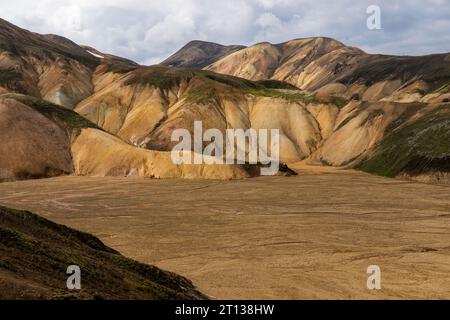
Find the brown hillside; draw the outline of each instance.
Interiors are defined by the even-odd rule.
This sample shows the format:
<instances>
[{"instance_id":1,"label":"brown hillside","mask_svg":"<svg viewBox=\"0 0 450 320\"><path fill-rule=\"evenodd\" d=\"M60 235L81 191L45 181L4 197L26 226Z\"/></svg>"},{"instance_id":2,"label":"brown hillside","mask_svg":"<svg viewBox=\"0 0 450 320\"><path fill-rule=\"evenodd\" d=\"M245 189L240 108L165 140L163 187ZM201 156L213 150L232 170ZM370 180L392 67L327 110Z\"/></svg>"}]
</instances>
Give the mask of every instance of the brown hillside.
<instances>
[{"instance_id":1,"label":"brown hillside","mask_svg":"<svg viewBox=\"0 0 450 320\"><path fill-rule=\"evenodd\" d=\"M126 258L114 250L107 247L98 239L93 236L51 222L29 212L0 207L0 252L1 256L0 267L0 299L144 299L148 300L159 299L205 299L206 297L196 290L190 281L180 276ZM78 265L81 270L81 283L82 289L78 291L69 291L66 286L67 275L66 270L69 265Z\"/></svg>"}]
</instances>

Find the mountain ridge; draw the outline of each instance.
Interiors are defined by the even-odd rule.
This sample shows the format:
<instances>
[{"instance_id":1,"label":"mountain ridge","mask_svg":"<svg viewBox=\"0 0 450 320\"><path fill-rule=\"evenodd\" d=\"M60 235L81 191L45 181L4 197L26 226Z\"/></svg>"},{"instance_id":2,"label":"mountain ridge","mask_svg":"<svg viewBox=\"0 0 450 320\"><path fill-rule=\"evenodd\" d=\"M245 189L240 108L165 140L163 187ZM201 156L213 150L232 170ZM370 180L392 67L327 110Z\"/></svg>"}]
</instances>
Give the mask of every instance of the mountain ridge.
<instances>
[{"instance_id":1,"label":"mountain ridge","mask_svg":"<svg viewBox=\"0 0 450 320\"><path fill-rule=\"evenodd\" d=\"M369 54L355 47L347 46L341 42L331 38L323 37L313 37L311 38L300 38L276 44L262 42L229 54L205 67L205 69L221 73L245 78L251 80L275 80L287 82L301 89L325 96L332 94L342 96L349 99L357 95L364 100L385 100L402 102L413 87L426 94L413 98L417 101L442 101L449 98L450 69L449 65L450 53L434 54L423 56L398 56L375 54ZM436 94L427 96L427 93L433 94L441 82L448 85ZM406 102L412 102L410 94Z\"/></svg>"}]
</instances>

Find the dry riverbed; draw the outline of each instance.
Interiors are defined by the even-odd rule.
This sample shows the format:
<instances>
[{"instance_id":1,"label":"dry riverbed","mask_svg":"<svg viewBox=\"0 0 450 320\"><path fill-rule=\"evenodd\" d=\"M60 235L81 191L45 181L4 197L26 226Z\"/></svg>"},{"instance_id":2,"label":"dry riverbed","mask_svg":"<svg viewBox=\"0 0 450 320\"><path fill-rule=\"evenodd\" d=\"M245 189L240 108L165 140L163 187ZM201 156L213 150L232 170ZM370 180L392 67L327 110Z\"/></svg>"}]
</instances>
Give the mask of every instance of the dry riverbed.
<instances>
[{"instance_id":1,"label":"dry riverbed","mask_svg":"<svg viewBox=\"0 0 450 320\"><path fill-rule=\"evenodd\" d=\"M109 245L127 256L183 275L193 280L200 290L214 298L229 299L336 299L425 298L450 298L450 188L388 179L355 172L325 172L318 174L306 173L296 177L273 177L234 181L197 181L70 177L0 184L0 205L30 210L52 220L96 235ZM382 291L368 291L366 269L370 265L379 265L382 271Z\"/></svg>"}]
</instances>

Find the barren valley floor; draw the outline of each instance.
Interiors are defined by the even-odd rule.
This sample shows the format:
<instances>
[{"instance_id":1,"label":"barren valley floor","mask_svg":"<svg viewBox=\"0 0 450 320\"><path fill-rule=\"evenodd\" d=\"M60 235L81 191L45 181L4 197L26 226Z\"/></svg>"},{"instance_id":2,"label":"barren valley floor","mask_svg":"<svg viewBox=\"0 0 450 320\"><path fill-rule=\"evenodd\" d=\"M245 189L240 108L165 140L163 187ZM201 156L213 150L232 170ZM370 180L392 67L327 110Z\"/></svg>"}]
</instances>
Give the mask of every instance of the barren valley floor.
<instances>
[{"instance_id":1,"label":"barren valley floor","mask_svg":"<svg viewBox=\"0 0 450 320\"><path fill-rule=\"evenodd\" d=\"M280 177L260 178L238 181L197 181L70 177L0 184L0 205L30 210L54 221L98 236L107 244L127 256L184 275L193 281L199 289L213 298L228 299L336 299L427 298L450 298L450 188L381 178L357 172L324 172L318 175L310 172L294 177ZM367 270L368 265L379 265L382 271L382 290L377 292L367 291Z\"/></svg>"}]
</instances>

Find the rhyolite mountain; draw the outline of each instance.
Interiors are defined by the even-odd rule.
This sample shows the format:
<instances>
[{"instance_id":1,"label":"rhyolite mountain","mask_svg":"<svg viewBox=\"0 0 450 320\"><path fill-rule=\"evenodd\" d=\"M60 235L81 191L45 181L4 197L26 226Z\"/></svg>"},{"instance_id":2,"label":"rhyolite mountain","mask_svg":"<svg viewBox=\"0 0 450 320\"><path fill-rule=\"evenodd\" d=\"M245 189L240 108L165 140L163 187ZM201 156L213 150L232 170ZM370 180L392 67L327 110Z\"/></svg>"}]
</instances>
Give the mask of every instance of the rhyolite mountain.
<instances>
[{"instance_id":1,"label":"rhyolite mountain","mask_svg":"<svg viewBox=\"0 0 450 320\"><path fill-rule=\"evenodd\" d=\"M230 53L216 49L199 49L198 62L195 47L204 47L201 42L190 43L188 52L179 52L174 60L187 61L184 67L145 66L86 47L79 46L62 37L39 35L19 28L0 20L0 138L8 143L0 144L0 180L73 174L96 176L136 176L162 178L202 178L225 179L257 176L257 168L245 165L174 165L170 158L170 151L174 145L170 138L174 129L181 128L192 130L194 121L202 121L204 129L280 129L280 159L287 164L303 161L307 164L354 168L391 177L399 176L430 182L449 183L450 130L449 77L449 54L420 57L397 57L370 55L331 39L322 38L298 39L279 45L264 43L247 48L232 48Z\"/></svg>"},{"instance_id":2,"label":"rhyolite mountain","mask_svg":"<svg viewBox=\"0 0 450 320\"><path fill-rule=\"evenodd\" d=\"M146 300L179 299L187 300L206 299L205 295L196 290L191 281L172 273L128 259L116 251L106 246L96 237L52 222L27 211L16 210L0 206L0 299L57 299L141 299ZM82 290L69 291L66 286L67 277L66 270L70 265L76 265L80 267L82 274Z\"/></svg>"},{"instance_id":3,"label":"rhyolite mountain","mask_svg":"<svg viewBox=\"0 0 450 320\"><path fill-rule=\"evenodd\" d=\"M318 37L292 40L281 44L261 43L232 52L225 56L216 58L204 69L244 78L250 80L275 80L287 82L301 89L323 96L337 95L348 99L355 98L366 101L377 101L381 100L399 102L442 102L450 98L450 90L448 86L450 79L450 54L437 54L419 57L405 56L374 55L366 53L358 48L347 46L340 42L330 38ZM196 66L196 61L191 59L189 64L179 66L188 67ZM187 52L182 48L174 56L182 56Z\"/></svg>"},{"instance_id":4,"label":"rhyolite mountain","mask_svg":"<svg viewBox=\"0 0 450 320\"><path fill-rule=\"evenodd\" d=\"M191 41L176 53L160 64L171 67L197 68L201 69L230 54L245 48L245 46L240 46L234 45L226 46L214 43L195 40L197 41Z\"/></svg>"},{"instance_id":5,"label":"rhyolite mountain","mask_svg":"<svg viewBox=\"0 0 450 320\"><path fill-rule=\"evenodd\" d=\"M160 178L205 178L224 179L249 177L256 174L244 166L201 165L197 166L172 164L170 152L161 152L138 148L127 139L121 139L114 128L126 129L125 121L131 121L133 112L139 116L138 110L152 111L152 102L145 100L160 89L145 83L141 85L129 83L134 76L146 69L129 60L102 53L92 48L79 46L67 39L52 35L39 35L17 27L0 19L0 135L2 142L0 146L0 181L58 176L70 174L100 176L127 176L131 175ZM99 101L114 88L119 88L116 93L109 95L109 101L101 101L103 110L96 114L99 118L86 119L73 111L78 105L80 109L89 107L88 101L99 95ZM148 118L142 117L143 126L132 122L131 126L138 125L128 133L134 135L147 130L151 131L156 123L145 123ZM124 76L132 72L125 80ZM113 105L114 111L108 107Z\"/></svg>"}]
</instances>

